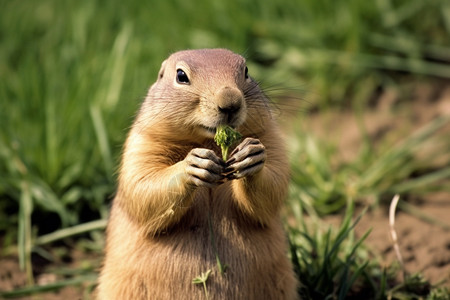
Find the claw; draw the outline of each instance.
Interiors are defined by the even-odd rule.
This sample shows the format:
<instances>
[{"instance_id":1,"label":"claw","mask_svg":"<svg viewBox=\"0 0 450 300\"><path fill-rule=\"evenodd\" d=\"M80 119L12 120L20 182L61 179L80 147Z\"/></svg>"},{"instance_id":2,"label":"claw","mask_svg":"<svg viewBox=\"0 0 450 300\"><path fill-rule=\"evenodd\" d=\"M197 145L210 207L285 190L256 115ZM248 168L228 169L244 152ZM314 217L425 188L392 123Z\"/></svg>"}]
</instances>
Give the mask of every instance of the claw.
<instances>
[{"instance_id":1,"label":"claw","mask_svg":"<svg viewBox=\"0 0 450 300\"><path fill-rule=\"evenodd\" d=\"M188 176L188 184L190 184L199 187L206 187L211 188L223 183L225 176L223 172L225 166L223 162L212 150L199 148L194 148L196 149L191 150L184 160L187 165L186 168L186 172Z\"/></svg>"},{"instance_id":2,"label":"claw","mask_svg":"<svg viewBox=\"0 0 450 300\"><path fill-rule=\"evenodd\" d=\"M230 158L226 163L227 167L223 170L227 179L236 179L245 177L253 175L261 171L265 163L266 157L265 148L262 144L258 139L251 138L247 138L239 145L236 148L233 152Z\"/></svg>"}]
</instances>

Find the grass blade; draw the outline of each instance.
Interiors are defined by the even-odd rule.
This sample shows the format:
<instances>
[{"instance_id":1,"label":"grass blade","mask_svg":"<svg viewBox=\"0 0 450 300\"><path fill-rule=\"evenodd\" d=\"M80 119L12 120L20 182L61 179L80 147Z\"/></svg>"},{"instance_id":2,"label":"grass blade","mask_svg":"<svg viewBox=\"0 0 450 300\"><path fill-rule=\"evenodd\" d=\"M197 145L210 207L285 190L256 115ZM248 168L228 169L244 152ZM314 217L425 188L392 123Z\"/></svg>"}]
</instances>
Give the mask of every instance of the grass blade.
<instances>
[{"instance_id":1,"label":"grass blade","mask_svg":"<svg viewBox=\"0 0 450 300\"><path fill-rule=\"evenodd\" d=\"M19 235L18 239L19 255L20 269L25 270L28 284L33 284L33 278L31 259L31 251L32 247L31 232L32 231L31 224L31 216L33 208L31 207L33 206L31 194L29 184L27 181L23 180L21 184L20 210L19 213Z\"/></svg>"},{"instance_id":2,"label":"grass blade","mask_svg":"<svg viewBox=\"0 0 450 300\"><path fill-rule=\"evenodd\" d=\"M34 245L39 246L54 242L61 239L88 232L95 230L101 230L105 229L107 224L107 220L102 219L93 221L87 223L81 224L67 228L66 228L38 237L35 241Z\"/></svg>"},{"instance_id":3,"label":"grass blade","mask_svg":"<svg viewBox=\"0 0 450 300\"><path fill-rule=\"evenodd\" d=\"M93 123L95 131L97 138L98 145L100 149L100 153L101 153L104 165L105 173L108 174L112 174L113 168L113 164L112 155L110 150L111 148L108 140L108 135L99 106L95 105L90 105L90 111L91 119Z\"/></svg>"},{"instance_id":4,"label":"grass blade","mask_svg":"<svg viewBox=\"0 0 450 300\"><path fill-rule=\"evenodd\" d=\"M28 296L37 294L47 292L55 291L67 286L77 286L87 282L92 283L96 281L96 276L92 275L88 275L65 280L62 280L54 283L43 285L36 285L11 291L5 292L0 292L0 296L4 298L14 298Z\"/></svg>"}]
</instances>

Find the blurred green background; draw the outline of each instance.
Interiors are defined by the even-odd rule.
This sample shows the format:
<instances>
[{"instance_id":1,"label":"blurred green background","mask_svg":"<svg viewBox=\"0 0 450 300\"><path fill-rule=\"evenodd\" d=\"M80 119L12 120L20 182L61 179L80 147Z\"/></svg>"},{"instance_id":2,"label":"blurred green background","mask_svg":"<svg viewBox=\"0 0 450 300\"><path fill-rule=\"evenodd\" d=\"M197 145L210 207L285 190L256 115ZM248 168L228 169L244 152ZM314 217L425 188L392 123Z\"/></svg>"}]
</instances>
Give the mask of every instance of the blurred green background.
<instances>
[{"instance_id":1,"label":"blurred green background","mask_svg":"<svg viewBox=\"0 0 450 300\"><path fill-rule=\"evenodd\" d=\"M250 75L262 83L280 111L286 111L289 118L300 119L305 115L349 111L362 120L365 111L372 109L378 96L391 89L399 91L401 103L407 103L408 82L428 81L448 85L450 74L450 0L376 0L372 1L342 0L302 0L258 1L246 0L152 1L82 0L78 1L36 0L0 1L0 232L3 249L18 244L23 265L34 248L36 238L60 229L105 218L114 193L116 173L121 147L134 115L156 75L162 61L172 52L188 48L219 47L228 48L247 57ZM444 190L450 176L448 155L442 159L439 167L427 168L425 159L417 161L414 151L430 141L441 128L449 123L448 118L437 118L422 131L398 144L385 142L376 148L366 139L351 162L335 163L336 145L317 138L298 123L291 135L293 178L290 202L293 208L318 216L339 211L350 201L359 201L369 196L378 200L387 194ZM442 142L429 156L447 154L450 147ZM353 185L349 189L348 178L352 178ZM360 123L361 136L366 129Z\"/></svg>"}]
</instances>

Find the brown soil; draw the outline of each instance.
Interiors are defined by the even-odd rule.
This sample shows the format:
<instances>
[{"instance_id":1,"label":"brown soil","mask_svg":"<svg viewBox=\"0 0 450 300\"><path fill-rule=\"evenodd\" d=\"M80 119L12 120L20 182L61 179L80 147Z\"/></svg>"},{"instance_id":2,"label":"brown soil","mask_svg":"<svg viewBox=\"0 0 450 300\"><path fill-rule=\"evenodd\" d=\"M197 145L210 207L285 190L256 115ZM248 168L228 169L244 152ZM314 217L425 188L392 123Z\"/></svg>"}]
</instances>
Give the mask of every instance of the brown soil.
<instances>
[{"instance_id":1,"label":"brown soil","mask_svg":"<svg viewBox=\"0 0 450 300\"><path fill-rule=\"evenodd\" d=\"M75 249L64 248L64 254L56 254L60 248L55 249L48 249L54 254L53 256L58 261L50 262L37 255L33 255L32 259L34 275L34 283L38 285L45 285L55 283L65 279L69 279L70 275L63 275L64 273L70 274L70 270L80 272L80 268L84 268L91 271L97 269L100 264L101 258L101 253L92 252L88 253ZM10 291L16 289L25 287L27 284L27 278L26 273L20 270L18 257L14 255L0 257L0 291ZM67 286L55 291L40 293L30 296L17 297L13 299L30 300L55 300L59 299L70 300L93 299L90 295L94 285L94 281L87 281L77 285Z\"/></svg>"},{"instance_id":2,"label":"brown soil","mask_svg":"<svg viewBox=\"0 0 450 300\"><path fill-rule=\"evenodd\" d=\"M450 288L450 232L449 228L450 195L442 193L428 196L425 203L417 205L421 213L425 214L431 217L435 220L439 220L443 223L447 224L447 229L437 224L433 224L422 219L407 212L402 211L398 211L396 215L394 228L398 237L398 243L407 274L420 273L432 284L442 284ZM392 240L390 234L390 228L388 218L389 207L381 207L380 209L367 213L356 227L356 233L360 236L368 230L372 230L366 241L366 245L378 258L383 266L389 266L393 263L399 264L395 253ZM399 272L398 280L401 281L401 272Z\"/></svg>"},{"instance_id":3,"label":"brown soil","mask_svg":"<svg viewBox=\"0 0 450 300\"><path fill-rule=\"evenodd\" d=\"M397 211L395 226L406 270L411 273L420 272L432 283L444 282L445 286L450 286L450 232L448 228L450 224L450 193L442 193L406 199L424 214L447 225L447 230L444 226L431 223L402 210ZM368 133L375 143L381 138L393 141L412 132L439 115L450 115L450 84L441 82L437 84L412 84L408 102L398 95L405 93L395 90L386 91L380 95L373 108L364 118ZM331 113L308 116L304 122L308 129L324 139L331 139L338 144L342 160L351 160L361 143L361 136L354 115L348 112L343 113ZM356 228L357 235L362 235L371 227L372 231L366 241L366 245L382 264L389 265L397 263L389 231L388 210L387 205L380 205L377 209L367 212ZM20 271L17 256L0 257L0 291L10 290L26 285L26 275ZM92 286L82 286L78 287L66 287L55 293L47 293L32 297L23 297L17 299L86 299L83 293ZM98 265L102 255L84 255L72 250L72 262L65 264L61 261L57 266L74 268L87 258ZM54 282L62 278L47 270L56 265L47 265L42 268L37 265L38 272L35 278L38 283ZM433 161L433 165L439 168L440 161ZM450 128L446 128L446 132L450 134ZM329 222L337 222L335 218Z\"/></svg>"}]
</instances>

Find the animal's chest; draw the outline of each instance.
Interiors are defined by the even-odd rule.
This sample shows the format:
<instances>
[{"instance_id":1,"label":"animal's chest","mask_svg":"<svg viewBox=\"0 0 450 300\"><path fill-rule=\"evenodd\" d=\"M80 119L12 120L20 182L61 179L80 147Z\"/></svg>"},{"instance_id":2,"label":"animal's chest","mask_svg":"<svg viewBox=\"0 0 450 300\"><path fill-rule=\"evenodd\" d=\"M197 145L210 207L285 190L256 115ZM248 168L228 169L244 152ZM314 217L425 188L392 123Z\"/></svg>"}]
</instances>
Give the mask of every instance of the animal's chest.
<instances>
[{"instance_id":1,"label":"animal's chest","mask_svg":"<svg viewBox=\"0 0 450 300\"><path fill-rule=\"evenodd\" d=\"M167 230L166 234L185 235L184 239L189 239L202 243L201 239L209 240L214 233L222 238L228 238L231 232L242 231L247 228L238 228L248 226L245 224L241 224L239 220L243 220L243 216L239 216L239 211L236 206L231 189L231 184L228 182L215 189L202 188L197 191L187 211L179 221L171 228Z\"/></svg>"}]
</instances>

